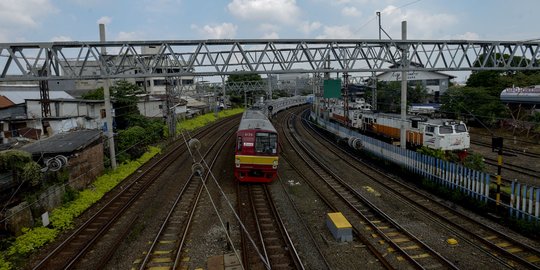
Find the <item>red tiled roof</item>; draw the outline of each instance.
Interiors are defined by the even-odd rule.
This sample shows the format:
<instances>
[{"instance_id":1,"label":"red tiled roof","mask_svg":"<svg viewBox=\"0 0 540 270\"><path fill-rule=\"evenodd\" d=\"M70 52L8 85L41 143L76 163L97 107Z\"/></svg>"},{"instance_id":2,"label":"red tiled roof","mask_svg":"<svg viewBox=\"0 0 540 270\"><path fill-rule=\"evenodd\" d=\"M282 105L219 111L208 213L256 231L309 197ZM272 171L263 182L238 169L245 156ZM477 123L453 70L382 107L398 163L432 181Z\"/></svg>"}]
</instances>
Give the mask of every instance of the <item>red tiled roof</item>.
<instances>
[{"instance_id":1,"label":"red tiled roof","mask_svg":"<svg viewBox=\"0 0 540 270\"><path fill-rule=\"evenodd\" d=\"M11 107L9 106L15 105L11 100L4 96L0 95L0 108Z\"/></svg>"}]
</instances>

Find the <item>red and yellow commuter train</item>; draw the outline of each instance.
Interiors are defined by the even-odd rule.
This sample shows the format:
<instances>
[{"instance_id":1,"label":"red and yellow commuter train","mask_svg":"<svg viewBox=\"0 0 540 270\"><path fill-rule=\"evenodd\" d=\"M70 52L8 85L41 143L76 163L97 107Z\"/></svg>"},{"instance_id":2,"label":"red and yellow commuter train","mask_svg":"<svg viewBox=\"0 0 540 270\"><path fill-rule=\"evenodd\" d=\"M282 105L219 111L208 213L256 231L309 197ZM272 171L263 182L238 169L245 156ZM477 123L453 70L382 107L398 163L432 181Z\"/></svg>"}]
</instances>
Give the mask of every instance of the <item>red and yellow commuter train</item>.
<instances>
[{"instance_id":1,"label":"red and yellow commuter train","mask_svg":"<svg viewBox=\"0 0 540 270\"><path fill-rule=\"evenodd\" d=\"M241 182L269 183L273 181L277 174L278 162L278 135L276 130L264 113L259 110L251 109L244 112L236 135L235 160L234 173L237 180Z\"/></svg>"}]
</instances>

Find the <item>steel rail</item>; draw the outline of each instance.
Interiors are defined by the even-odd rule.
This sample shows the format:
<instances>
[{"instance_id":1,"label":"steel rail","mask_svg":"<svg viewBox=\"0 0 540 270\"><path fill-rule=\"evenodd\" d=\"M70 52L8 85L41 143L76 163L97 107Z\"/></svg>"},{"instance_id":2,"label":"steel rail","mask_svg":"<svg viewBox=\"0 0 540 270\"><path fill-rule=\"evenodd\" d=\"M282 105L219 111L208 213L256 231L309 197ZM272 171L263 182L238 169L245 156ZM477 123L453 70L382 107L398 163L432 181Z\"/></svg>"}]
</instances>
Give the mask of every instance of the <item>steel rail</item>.
<instances>
[{"instance_id":1,"label":"steel rail","mask_svg":"<svg viewBox=\"0 0 540 270\"><path fill-rule=\"evenodd\" d=\"M321 175L321 179L341 198L350 205L351 208L369 224L369 226L391 245L396 250L400 252L409 263L416 268L423 269L424 267L419 260L415 258L403 248L393 241L391 237L386 234L369 218L342 193L347 191L358 199L372 212L380 218L387 221L390 225L394 226L395 230L401 233L401 236L407 237L421 247L432 256L435 260L439 262L441 267L445 267L453 269L457 269L457 267L407 230L377 207L361 194L356 191L320 160L302 141L296 134L291 134L293 138L302 149L309 157L302 155L297 147L291 144L298 154L314 172L320 175L323 171L330 176L330 179ZM346 189L344 192L336 189L336 183ZM290 121L289 126L294 126ZM335 182L331 183L332 178ZM311 163L308 159L312 159ZM316 168L318 165L320 169ZM290 128L293 130L296 128Z\"/></svg>"},{"instance_id":2,"label":"steel rail","mask_svg":"<svg viewBox=\"0 0 540 270\"><path fill-rule=\"evenodd\" d=\"M470 217L439 202L431 199L415 188L409 186L393 178L382 172L377 168L360 159L319 132L310 122L303 118L302 121L315 133L329 144L336 146L333 148L323 144L329 151L337 155L341 160L357 170L361 174L365 175L383 186L410 205L425 212L430 213L427 217L436 222L433 216L459 229L456 230L438 222L440 225L453 232L460 235L467 234L461 238L491 257L510 268L514 266L493 254L494 251L508 259L517 262L531 269L540 269L540 250L531 246L517 241L512 237L475 220ZM362 168L358 168L358 163L361 164L390 182L393 186L369 174ZM484 236L474 233L472 228L465 226L476 226L480 227L480 231L484 232ZM469 236L489 247L490 249L483 248L470 240ZM527 258L536 258L539 260L535 263L528 261ZM461 221L469 224L460 224L456 221ZM512 245L500 245L506 242ZM522 251L514 252L510 252L518 249ZM336 148L341 150L339 152L334 149ZM351 160L357 161L356 165ZM423 201L425 204L418 203ZM343 153L346 157L342 157Z\"/></svg>"}]
</instances>

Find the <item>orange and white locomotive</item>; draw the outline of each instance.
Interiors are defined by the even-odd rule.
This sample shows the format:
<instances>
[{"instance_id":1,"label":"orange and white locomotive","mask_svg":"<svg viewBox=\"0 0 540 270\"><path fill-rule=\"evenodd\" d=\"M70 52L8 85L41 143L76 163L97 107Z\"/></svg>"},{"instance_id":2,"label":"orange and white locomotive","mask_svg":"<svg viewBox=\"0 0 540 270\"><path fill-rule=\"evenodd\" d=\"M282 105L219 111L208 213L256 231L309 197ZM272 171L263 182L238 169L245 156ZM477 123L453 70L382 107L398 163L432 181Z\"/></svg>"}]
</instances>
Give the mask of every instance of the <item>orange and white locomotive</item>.
<instances>
[{"instance_id":1,"label":"orange and white locomotive","mask_svg":"<svg viewBox=\"0 0 540 270\"><path fill-rule=\"evenodd\" d=\"M253 109L244 111L236 136L235 159L234 173L237 180L241 182L249 182L268 183L273 181L277 174L278 162L278 134L275 128L262 111Z\"/></svg>"},{"instance_id":2,"label":"orange and white locomotive","mask_svg":"<svg viewBox=\"0 0 540 270\"><path fill-rule=\"evenodd\" d=\"M409 147L414 147L424 146L434 149L440 149L446 151L458 151L467 150L470 146L470 139L467 127L463 122L450 119L433 119L423 116L408 116L405 123L406 133L406 141ZM362 98L348 104L348 111L344 110L343 102L339 102L331 105L329 111L330 119L346 126L359 130L364 133L386 138L392 141L399 141L400 137L401 119L399 114L378 113L371 111L371 105L367 104Z\"/></svg>"}]
</instances>

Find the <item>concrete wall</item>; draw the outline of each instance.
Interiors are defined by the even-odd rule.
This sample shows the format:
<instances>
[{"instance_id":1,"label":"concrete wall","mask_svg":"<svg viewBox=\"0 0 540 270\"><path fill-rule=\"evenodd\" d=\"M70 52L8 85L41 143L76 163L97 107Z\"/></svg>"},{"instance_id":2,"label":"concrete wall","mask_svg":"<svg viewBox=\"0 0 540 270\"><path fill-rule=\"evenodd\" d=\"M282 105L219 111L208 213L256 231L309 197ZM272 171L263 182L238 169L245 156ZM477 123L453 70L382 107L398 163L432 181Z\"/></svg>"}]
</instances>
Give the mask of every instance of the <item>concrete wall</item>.
<instances>
[{"instance_id":1,"label":"concrete wall","mask_svg":"<svg viewBox=\"0 0 540 270\"><path fill-rule=\"evenodd\" d=\"M33 219L31 210L27 202L23 202L18 205L9 209L7 209L6 213L6 217L9 217L7 221L7 229L11 232L16 236L19 236L21 233L21 229L27 227L25 228L30 228L35 224Z\"/></svg>"}]
</instances>

